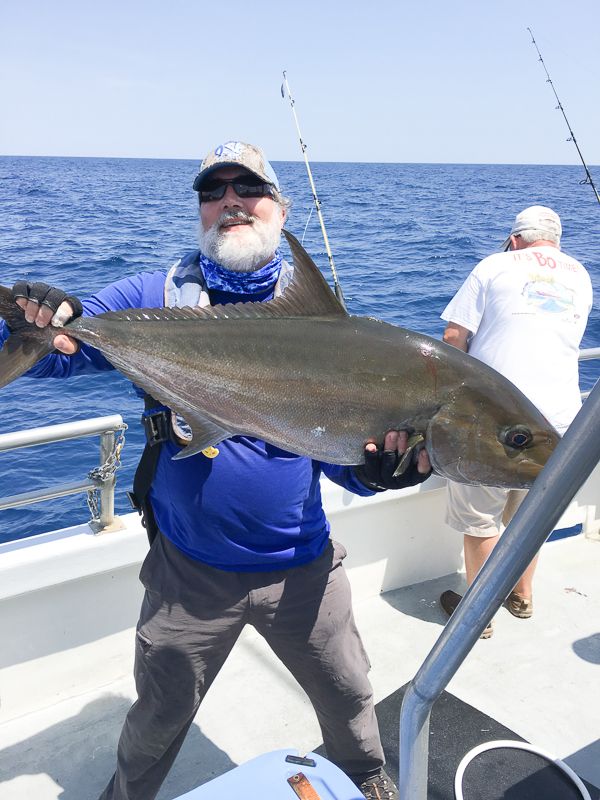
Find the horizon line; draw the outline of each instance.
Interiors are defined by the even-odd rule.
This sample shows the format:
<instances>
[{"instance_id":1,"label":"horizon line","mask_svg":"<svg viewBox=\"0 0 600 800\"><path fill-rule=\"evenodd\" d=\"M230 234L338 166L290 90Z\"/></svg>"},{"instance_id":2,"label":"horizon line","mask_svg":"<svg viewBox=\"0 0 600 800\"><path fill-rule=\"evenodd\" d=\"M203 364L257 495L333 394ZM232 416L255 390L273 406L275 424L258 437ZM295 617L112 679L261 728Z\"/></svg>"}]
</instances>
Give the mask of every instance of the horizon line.
<instances>
[{"instance_id":1,"label":"horizon line","mask_svg":"<svg viewBox=\"0 0 600 800\"><path fill-rule=\"evenodd\" d=\"M581 163L559 163L533 162L481 162L459 161L374 161L312 160L310 164L384 164L417 165L462 166L525 166L580 167ZM175 161L192 161L200 163L203 158L185 158L144 156L64 155L4 154L0 154L0 158L64 158L87 159L136 160ZM301 159L270 159L271 163L305 164ZM595 167L600 166L591 164Z\"/></svg>"}]
</instances>

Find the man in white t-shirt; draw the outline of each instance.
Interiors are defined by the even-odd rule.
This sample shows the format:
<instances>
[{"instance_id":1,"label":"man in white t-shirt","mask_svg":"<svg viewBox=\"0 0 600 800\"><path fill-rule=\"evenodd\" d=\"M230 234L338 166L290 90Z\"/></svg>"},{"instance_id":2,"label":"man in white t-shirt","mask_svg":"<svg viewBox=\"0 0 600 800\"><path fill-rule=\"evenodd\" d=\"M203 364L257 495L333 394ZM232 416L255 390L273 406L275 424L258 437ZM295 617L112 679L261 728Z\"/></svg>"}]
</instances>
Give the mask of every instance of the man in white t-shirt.
<instances>
[{"instance_id":1,"label":"man in white t-shirt","mask_svg":"<svg viewBox=\"0 0 600 800\"><path fill-rule=\"evenodd\" d=\"M444 333L444 341L485 362L510 380L534 403L562 435L581 407L578 368L579 347L592 304L592 288L588 273L579 262L561 252L560 241L562 230L559 216L547 207L533 206L518 214L509 237L502 246L506 250L486 258L477 265L441 316L448 324ZM448 482L445 522L463 534L467 580L470 585L494 547L502 530L508 523L525 497L526 491L462 485ZM536 557L508 597L508 609L515 617L526 618L532 616L532 579L537 561ZM449 590L440 596L441 609L450 617L462 596ZM489 638L494 631L491 622L481 638Z\"/></svg>"}]
</instances>

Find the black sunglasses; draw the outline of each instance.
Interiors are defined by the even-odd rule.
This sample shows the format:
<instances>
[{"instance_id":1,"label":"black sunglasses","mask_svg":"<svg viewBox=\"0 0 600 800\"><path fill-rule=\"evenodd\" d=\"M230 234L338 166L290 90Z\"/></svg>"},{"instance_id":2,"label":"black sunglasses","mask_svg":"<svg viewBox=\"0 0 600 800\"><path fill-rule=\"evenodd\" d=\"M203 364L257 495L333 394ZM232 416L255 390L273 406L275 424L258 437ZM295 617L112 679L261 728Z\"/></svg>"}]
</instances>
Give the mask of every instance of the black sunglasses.
<instances>
[{"instance_id":1,"label":"black sunglasses","mask_svg":"<svg viewBox=\"0 0 600 800\"><path fill-rule=\"evenodd\" d=\"M223 199L228 185L232 186L237 196L241 198L256 198L264 196L269 196L273 197L273 186L256 176L246 175L242 175L232 179L216 179L202 183L198 190L200 203Z\"/></svg>"}]
</instances>

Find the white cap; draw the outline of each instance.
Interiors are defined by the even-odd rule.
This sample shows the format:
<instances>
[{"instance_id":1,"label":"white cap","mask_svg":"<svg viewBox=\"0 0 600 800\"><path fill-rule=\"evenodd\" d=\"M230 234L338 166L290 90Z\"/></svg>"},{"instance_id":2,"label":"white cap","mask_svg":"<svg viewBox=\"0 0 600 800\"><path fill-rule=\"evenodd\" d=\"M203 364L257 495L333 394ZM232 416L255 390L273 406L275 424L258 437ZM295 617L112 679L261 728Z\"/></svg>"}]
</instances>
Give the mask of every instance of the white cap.
<instances>
[{"instance_id":1,"label":"white cap","mask_svg":"<svg viewBox=\"0 0 600 800\"><path fill-rule=\"evenodd\" d=\"M256 146L236 141L230 141L220 145L203 160L200 171L193 184L193 189L198 192L202 183L207 176L215 170L226 165L235 165L245 168L267 183L273 185L278 192L279 186L277 177L271 165L266 159L262 150Z\"/></svg>"},{"instance_id":2,"label":"white cap","mask_svg":"<svg viewBox=\"0 0 600 800\"><path fill-rule=\"evenodd\" d=\"M549 208L541 206L532 206L519 213L516 217L509 237L505 240L500 249L505 249L510 243L510 236L516 236L528 230L534 230L544 232L556 236L560 239L562 232L561 222L559 216Z\"/></svg>"}]
</instances>

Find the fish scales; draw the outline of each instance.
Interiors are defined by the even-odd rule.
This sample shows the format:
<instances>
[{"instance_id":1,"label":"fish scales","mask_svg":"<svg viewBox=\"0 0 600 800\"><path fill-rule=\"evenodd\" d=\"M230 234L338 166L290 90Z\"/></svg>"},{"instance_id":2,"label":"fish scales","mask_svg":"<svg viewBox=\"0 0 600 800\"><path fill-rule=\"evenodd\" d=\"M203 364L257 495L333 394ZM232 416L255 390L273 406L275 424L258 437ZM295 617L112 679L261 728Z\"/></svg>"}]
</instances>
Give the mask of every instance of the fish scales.
<instances>
[{"instance_id":1,"label":"fish scales","mask_svg":"<svg viewBox=\"0 0 600 800\"><path fill-rule=\"evenodd\" d=\"M350 317L332 326L329 321L298 319L271 320L268 338L254 320L236 319L234 335L237 343L234 355L216 320L196 320L197 333L192 337L185 334L186 323L163 321L158 338L169 344L166 352L161 352L160 341L150 363L143 346L131 345L132 341L156 340L157 332L153 323L138 322L134 334L118 331L123 324L105 322L113 328L102 335L94 331L92 338L86 333L93 325L84 320L74 326L81 339L89 343L104 338L101 348L110 361L152 392L160 394L160 383L185 405L201 404L205 416L232 431L260 437L269 436L275 445L336 463L355 464L361 459L365 433L357 440L357 426L378 440L383 431L411 422L418 413L434 413L443 399L434 393L434 382L424 363L426 358L401 329L386 325L388 336L381 337L382 322ZM413 349L419 368L409 366ZM405 400L401 408L396 400L401 393ZM420 380L409 375L418 371Z\"/></svg>"}]
</instances>

